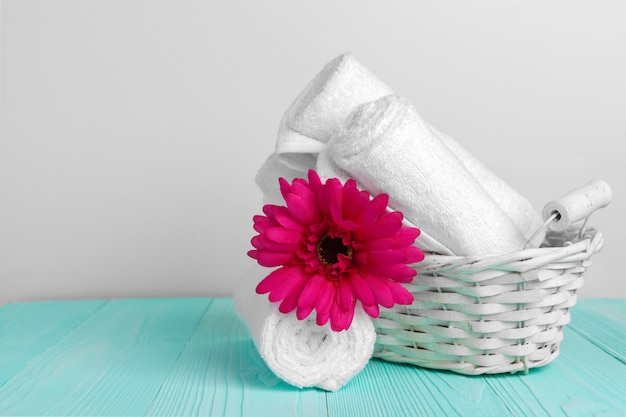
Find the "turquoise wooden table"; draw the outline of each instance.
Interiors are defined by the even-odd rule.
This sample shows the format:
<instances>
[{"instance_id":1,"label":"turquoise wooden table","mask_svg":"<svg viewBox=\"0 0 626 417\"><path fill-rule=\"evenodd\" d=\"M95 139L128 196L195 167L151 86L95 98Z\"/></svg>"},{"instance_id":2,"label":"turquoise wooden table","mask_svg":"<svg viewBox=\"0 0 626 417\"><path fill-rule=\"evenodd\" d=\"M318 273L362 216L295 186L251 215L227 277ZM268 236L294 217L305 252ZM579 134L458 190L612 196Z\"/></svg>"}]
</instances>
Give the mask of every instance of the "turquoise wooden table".
<instances>
[{"instance_id":1,"label":"turquoise wooden table","mask_svg":"<svg viewBox=\"0 0 626 417\"><path fill-rule=\"evenodd\" d=\"M232 298L190 298L186 299L119 299L107 301L82 301L15 303L0 307L0 415L237 416L582 416L626 416L625 314L626 301L621 299L581 299L572 310L572 323L566 327L560 355L553 363L525 374L472 377L372 360L364 370L338 392L330 393L315 389L298 390L278 380L263 363L244 327L235 314Z\"/></svg>"}]
</instances>

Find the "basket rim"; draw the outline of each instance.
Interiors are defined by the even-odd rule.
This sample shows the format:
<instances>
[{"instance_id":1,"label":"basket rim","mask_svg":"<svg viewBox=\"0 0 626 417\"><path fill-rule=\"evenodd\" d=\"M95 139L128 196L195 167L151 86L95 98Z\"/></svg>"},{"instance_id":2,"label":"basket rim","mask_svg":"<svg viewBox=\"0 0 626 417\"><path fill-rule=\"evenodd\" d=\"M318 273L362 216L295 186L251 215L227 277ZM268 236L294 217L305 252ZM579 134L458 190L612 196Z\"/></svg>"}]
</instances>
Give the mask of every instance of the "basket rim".
<instances>
[{"instance_id":1,"label":"basket rim","mask_svg":"<svg viewBox=\"0 0 626 417\"><path fill-rule=\"evenodd\" d=\"M461 256L426 253L422 261L409 265L422 273L434 273L448 271L461 272L465 274L477 273L489 269L496 269L522 273L543 267L552 264L564 263L568 264L575 263L589 259L592 255L600 251L603 246L603 236L601 232L593 229L588 229L584 236L579 239L568 241L562 246L544 246L536 248L530 248L502 254L492 254Z\"/></svg>"}]
</instances>

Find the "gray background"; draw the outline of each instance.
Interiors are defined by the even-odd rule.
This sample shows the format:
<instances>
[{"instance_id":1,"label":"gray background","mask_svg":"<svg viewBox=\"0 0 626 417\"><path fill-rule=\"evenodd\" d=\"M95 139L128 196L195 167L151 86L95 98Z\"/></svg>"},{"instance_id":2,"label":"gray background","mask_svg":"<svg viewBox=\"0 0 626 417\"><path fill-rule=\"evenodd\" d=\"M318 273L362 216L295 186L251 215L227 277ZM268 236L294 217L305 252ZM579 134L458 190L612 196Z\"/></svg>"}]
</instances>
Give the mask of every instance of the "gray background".
<instances>
[{"instance_id":1,"label":"gray background","mask_svg":"<svg viewBox=\"0 0 626 417\"><path fill-rule=\"evenodd\" d=\"M595 257L581 296L624 297L624 154L626 95L626 1L490 1L335 1L295 2L286 0L244 1L2 1L1 19L0 260L0 304L8 301L83 297L229 295L243 272L254 262L245 256L253 233L251 216L261 211L261 196L252 179L273 146L279 121L289 104L327 61L348 50L397 92L410 99L427 121L453 136L538 207L591 179L604 178L614 189L614 202L590 221L605 234L605 250Z\"/></svg>"}]
</instances>

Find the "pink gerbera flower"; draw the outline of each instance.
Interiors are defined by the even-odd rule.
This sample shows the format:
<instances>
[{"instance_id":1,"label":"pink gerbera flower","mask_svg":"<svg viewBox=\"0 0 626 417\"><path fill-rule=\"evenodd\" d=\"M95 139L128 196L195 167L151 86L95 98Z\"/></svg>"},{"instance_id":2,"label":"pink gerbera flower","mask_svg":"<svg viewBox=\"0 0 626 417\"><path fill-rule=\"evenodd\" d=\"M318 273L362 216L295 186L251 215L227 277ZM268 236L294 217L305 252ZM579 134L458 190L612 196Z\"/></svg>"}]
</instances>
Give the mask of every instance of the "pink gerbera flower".
<instances>
[{"instance_id":1,"label":"pink gerbera flower","mask_svg":"<svg viewBox=\"0 0 626 417\"><path fill-rule=\"evenodd\" d=\"M329 321L333 331L349 329L358 300L369 317L379 317L379 305L390 307L396 304L411 304L414 297L400 283L410 282L417 272L407 265L423 260L424 254L413 244L420 232L418 228L402 227L403 214L399 212L387 212L388 196L382 193L371 199L368 192L358 190L355 180L349 180L343 185L335 178L322 182L315 171L309 170L308 180L294 179L291 185L283 178L279 178L280 188L287 206L266 205L262 208L265 215L254 216L254 228L259 234L253 237L251 243L256 249L247 253L262 266L278 267L258 284L256 292L260 294L269 293L269 301L280 302L279 309L283 314L295 310L299 320L306 318L315 309L317 313L316 323L322 325Z\"/></svg>"}]
</instances>

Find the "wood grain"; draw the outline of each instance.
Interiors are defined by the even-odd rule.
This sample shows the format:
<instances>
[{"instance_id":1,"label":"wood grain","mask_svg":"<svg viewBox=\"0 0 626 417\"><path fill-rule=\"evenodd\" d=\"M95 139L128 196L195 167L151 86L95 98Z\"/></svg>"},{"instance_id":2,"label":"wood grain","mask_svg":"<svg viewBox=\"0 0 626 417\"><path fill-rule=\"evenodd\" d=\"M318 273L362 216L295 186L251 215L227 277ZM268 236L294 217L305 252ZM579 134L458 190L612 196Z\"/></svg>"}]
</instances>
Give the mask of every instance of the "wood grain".
<instances>
[{"instance_id":1,"label":"wood grain","mask_svg":"<svg viewBox=\"0 0 626 417\"><path fill-rule=\"evenodd\" d=\"M256 416L294 415L301 416L326 416L325 398L323 392L316 390L299 390L289 386L273 375L262 360L243 326L234 313L232 299L214 299L174 366L165 379L159 392L150 406L147 415L153 416L174 415L231 416L235 415Z\"/></svg>"},{"instance_id":2,"label":"wood grain","mask_svg":"<svg viewBox=\"0 0 626 417\"><path fill-rule=\"evenodd\" d=\"M626 315L626 305L623 299L585 299L572 309L572 321L569 328L575 331L624 364L626 356L626 335L625 331Z\"/></svg>"},{"instance_id":3,"label":"wood grain","mask_svg":"<svg viewBox=\"0 0 626 417\"><path fill-rule=\"evenodd\" d=\"M9 304L0 308L0 388L18 372L24 368L29 360L35 357L60 340L64 335L72 330L103 305L104 301L73 301L69 302L40 302Z\"/></svg>"},{"instance_id":4,"label":"wood grain","mask_svg":"<svg viewBox=\"0 0 626 417\"><path fill-rule=\"evenodd\" d=\"M116 300L108 302L76 327L67 332L61 339L52 343L42 352L33 356L26 367L5 383L0 392L0 415L143 415L146 409L195 328L199 319L209 303L208 299L189 299L184 301L172 299L146 300ZM29 347L28 341L22 341L25 347Z\"/></svg>"},{"instance_id":5,"label":"wood grain","mask_svg":"<svg viewBox=\"0 0 626 417\"><path fill-rule=\"evenodd\" d=\"M626 366L624 362L626 339L626 300L581 299L572 310L572 323L566 327L559 357L551 364L528 373L470 377L457 374L374 360L338 392L330 393L315 389L297 389L281 381L267 368L234 310L232 298L185 298L181 299L142 299L8 304L0 308L0 415L249 416L487 416L626 416Z\"/></svg>"},{"instance_id":6,"label":"wood grain","mask_svg":"<svg viewBox=\"0 0 626 417\"><path fill-rule=\"evenodd\" d=\"M488 377L486 382L497 392L499 400L516 416L563 416L624 415L626 408L624 401L624 367L617 360L601 351L597 346L570 330L565 329L565 338L561 345L561 355L552 363L544 367L531 370L528 374L500 375Z\"/></svg>"}]
</instances>

